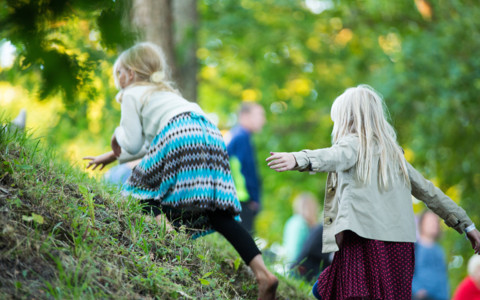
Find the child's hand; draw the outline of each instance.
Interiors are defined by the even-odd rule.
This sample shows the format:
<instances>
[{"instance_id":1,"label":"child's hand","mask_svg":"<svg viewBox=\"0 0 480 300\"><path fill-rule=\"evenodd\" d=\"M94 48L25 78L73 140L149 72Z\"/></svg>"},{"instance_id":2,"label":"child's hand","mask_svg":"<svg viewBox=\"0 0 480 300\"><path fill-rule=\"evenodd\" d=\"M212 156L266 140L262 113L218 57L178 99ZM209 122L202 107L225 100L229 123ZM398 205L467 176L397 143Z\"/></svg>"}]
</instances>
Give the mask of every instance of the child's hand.
<instances>
[{"instance_id":1,"label":"child's hand","mask_svg":"<svg viewBox=\"0 0 480 300\"><path fill-rule=\"evenodd\" d=\"M108 164L116 160L116 158L113 152L112 150L112 152L108 152L104 154L100 155L96 157L91 156L83 157L84 160L90 160L86 168L88 169L92 166L94 166L92 170L94 170L99 166L101 166L99 170L101 170Z\"/></svg>"},{"instance_id":2,"label":"child's hand","mask_svg":"<svg viewBox=\"0 0 480 300\"><path fill-rule=\"evenodd\" d=\"M111 148L112 146L113 153L115 156L116 157L120 156L121 152L121 148L118 143L115 135L113 135L111 141Z\"/></svg>"},{"instance_id":3,"label":"child's hand","mask_svg":"<svg viewBox=\"0 0 480 300\"><path fill-rule=\"evenodd\" d=\"M269 162L268 165L271 169L278 171L276 172L281 172L289 170L292 170L297 164L296 160L293 154L285 152L276 153L272 152L271 151L271 156L266 159L267 162Z\"/></svg>"},{"instance_id":4,"label":"child's hand","mask_svg":"<svg viewBox=\"0 0 480 300\"><path fill-rule=\"evenodd\" d=\"M469 239L476 254L480 254L480 232L476 229L473 230L467 233L467 238Z\"/></svg>"}]
</instances>

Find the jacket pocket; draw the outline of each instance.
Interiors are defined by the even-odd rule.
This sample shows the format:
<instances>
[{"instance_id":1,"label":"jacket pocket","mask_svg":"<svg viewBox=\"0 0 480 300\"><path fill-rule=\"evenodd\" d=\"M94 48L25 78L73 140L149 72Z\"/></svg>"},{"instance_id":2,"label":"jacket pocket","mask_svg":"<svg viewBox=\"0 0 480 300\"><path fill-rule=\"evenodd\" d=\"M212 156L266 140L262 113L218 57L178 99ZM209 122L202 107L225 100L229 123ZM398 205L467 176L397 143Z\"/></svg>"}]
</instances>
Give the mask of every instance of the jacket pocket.
<instances>
[{"instance_id":1,"label":"jacket pocket","mask_svg":"<svg viewBox=\"0 0 480 300\"><path fill-rule=\"evenodd\" d=\"M445 222L447 226L452 227L456 227L460 222L460 221L454 214L450 214L445 218Z\"/></svg>"}]
</instances>

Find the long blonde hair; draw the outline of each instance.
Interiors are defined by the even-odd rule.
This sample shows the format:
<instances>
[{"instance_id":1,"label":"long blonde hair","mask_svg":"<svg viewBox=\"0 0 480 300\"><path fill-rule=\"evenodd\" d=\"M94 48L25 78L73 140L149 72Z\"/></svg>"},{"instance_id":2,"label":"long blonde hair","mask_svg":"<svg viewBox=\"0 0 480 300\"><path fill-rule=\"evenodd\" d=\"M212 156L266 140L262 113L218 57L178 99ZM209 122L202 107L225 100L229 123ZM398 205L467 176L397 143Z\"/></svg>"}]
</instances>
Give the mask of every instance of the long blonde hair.
<instances>
[{"instance_id":1,"label":"long blonde hair","mask_svg":"<svg viewBox=\"0 0 480 300\"><path fill-rule=\"evenodd\" d=\"M173 84L170 79L171 75L170 70L167 65L165 57L160 47L150 42L141 42L122 52L117 59L113 67L113 73L116 87L121 90L117 71L121 66L134 72L134 85L151 85L152 88L145 97L156 91L170 91L180 94L173 86ZM120 97L119 102L122 101Z\"/></svg>"},{"instance_id":2,"label":"long blonde hair","mask_svg":"<svg viewBox=\"0 0 480 300\"><path fill-rule=\"evenodd\" d=\"M407 168L402 149L397 142L395 130L388 122L386 117L387 111L386 107L382 98L373 88L367 85L359 85L359 86L348 89L334 101L331 111L331 117L334 122L332 134L332 142L335 143L343 137L350 134L358 135L360 140L356 170L356 174L359 181L363 183L371 182L372 167L379 152L378 165L378 182L382 188L387 189L392 181L399 177L399 170L406 184L410 184Z\"/></svg>"}]
</instances>

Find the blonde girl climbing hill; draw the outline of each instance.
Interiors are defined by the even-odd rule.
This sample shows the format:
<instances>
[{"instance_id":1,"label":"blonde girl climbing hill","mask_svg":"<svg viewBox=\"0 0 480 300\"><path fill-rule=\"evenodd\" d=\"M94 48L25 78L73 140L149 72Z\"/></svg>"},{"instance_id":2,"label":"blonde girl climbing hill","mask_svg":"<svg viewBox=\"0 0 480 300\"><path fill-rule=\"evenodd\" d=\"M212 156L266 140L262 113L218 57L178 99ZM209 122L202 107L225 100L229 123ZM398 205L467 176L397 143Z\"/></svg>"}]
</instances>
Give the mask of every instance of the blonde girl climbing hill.
<instances>
[{"instance_id":1,"label":"blonde girl climbing hill","mask_svg":"<svg viewBox=\"0 0 480 300\"><path fill-rule=\"evenodd\" d=\"M121 120L111 140L112 151L96 157L85 157L90 160L87 168L102 166L118 159L125 161L143 157L123 187L123 193L137 199L158 218L165 216L173 227L185 226L188 232L194 237L203 235L214 230L220 232L236 249L244 261L252 270L258 283L258 295L261 300L274 299L278 280L265 266L260 251L252 238L235 219L239 214L241 209L230 172L229 160L221 133L216 126L209 121L202 110L197 104L187 101L170 84L164 58L160 48L150 43L140 43L125 51L119 56L114 66L114 79L120 91L116 99L121 103Z\"/></svg>"}]
</instances>

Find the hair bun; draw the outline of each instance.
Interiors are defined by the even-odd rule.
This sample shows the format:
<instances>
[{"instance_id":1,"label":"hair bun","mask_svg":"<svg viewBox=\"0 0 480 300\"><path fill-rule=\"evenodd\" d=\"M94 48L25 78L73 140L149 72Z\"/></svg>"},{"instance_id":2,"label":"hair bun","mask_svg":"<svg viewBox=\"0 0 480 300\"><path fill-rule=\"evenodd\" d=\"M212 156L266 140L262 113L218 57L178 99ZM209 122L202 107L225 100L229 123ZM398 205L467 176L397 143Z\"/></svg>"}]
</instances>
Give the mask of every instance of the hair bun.
<instances>
[{"instance_id":1,"label":"hair bun","mask_svg":"<svg viewBox=\"0 0 480 300\"><path fill-rule=\"evenodd\" d=\"M157 71L153 73L152 73L150 77L150 81L154 83L158 83L162 82L165 78L165 75L163 71Z\"/></svg>"}]
</instances>

